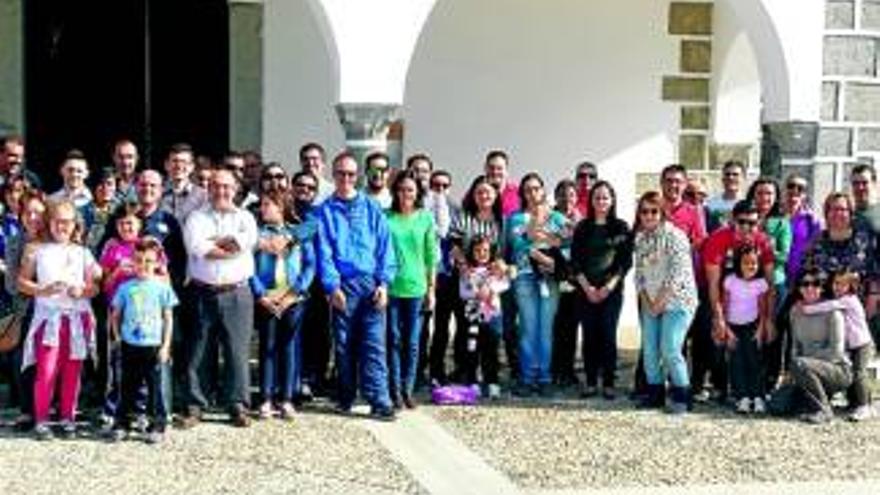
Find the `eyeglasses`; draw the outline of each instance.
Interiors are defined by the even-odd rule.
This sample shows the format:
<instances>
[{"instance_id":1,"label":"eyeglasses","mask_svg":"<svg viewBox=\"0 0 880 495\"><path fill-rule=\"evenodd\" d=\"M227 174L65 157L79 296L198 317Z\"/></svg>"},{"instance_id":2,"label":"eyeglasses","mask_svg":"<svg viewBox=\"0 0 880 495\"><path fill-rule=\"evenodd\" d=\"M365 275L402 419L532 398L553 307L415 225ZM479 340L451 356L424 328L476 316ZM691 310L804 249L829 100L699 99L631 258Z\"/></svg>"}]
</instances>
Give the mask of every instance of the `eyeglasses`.
<instances>
[{"instance_id":1,"label":"eyeglasses","mask_svg":"<svg viewBox=\"0 0 880 495\"><path fill-rule=\"evenodd\" d=\"M726 178L736 178L741 176L742 175L738 172L726 172L722 175Z\"/></svg>"},{"instance_id":2,"label":"eyeglasses","mask_svg":"<svg viewBox=\"0 0 880 495\"><path fill-rule=\"evenodd\" d=\"M853 179L852 181L851 179L851 184L853 187L858 186L867 186L869 183L869 181L864 179Z\"/></svg>"},{"instance_id":3,"label":"eyeglasses","mask_svg":"<svg viewBox=\"0 0 880 495\"><path fill-rule=\"evenodd\" d=\"M750 219L742 218L737 218L736 221L737 225L743 227L753 228L757 226L759 221Z\"/></svg>"},{"instance_id":4,"label":"eyeglasses","mask_svg":"<svg viewBox=\"0 0 880 495\"><path fill-rule=\"evenodd\" d=\"M792 191L801 192L806 191L806 185L797 183L789 183L787 184L786 185L786 189L790 191Z\"/></svg>"},{"instance_id":5,"label":"eyeglasses","mask_svg":"<svg viewBox=\"0 0 880 495\"><path fill-rule=\"evenodd\" d=\"M286 179L286 175L282 173L277 173L273 174L267 174L262 177L263 180L281 180Z\"/></svg>"},{"instance_id":6,"label":"eyeglasses","mask_svg":"<svg viewBox=\"0 0 880 495\"><path fill-rule=\"evenodd\" d=\"M639 211L640 216L641 215L650 216L659 215L660 213L660 209L658 208L644 208Z\"/></svg>"},{"instance_id":7,"label":"eyeglasses","mask_svg":"<svg viewBox=\"0 0 880 495\"><path fill-rule=\"evenodd\" d=\"M588 179L593 180L597 178L597 174L596 173L586 172L581 172L577 173L576 178L580 180L584 179Z\"/></svg>"},{"instance_id":8,"label":"eyeglasses","mask_svg":"<svg viewBox=\"0 0 880 495\"><path fill-rule=\"evenodd\" d=\"M315 191L317 190L317 186L312 184L302 183L296 183L294 187L299 188L305 189L309 191Z\"/></svg>"},{"instance_id":9,"label":"eyeglasses","mask_svg":"<svg viewBox=\"0 0 880 495\"><path fill-rule=\"evenodd\" d=\"M821 287L821 283L819 280L813 279L803 279L799 284L800 287Z\"/></svg>"}]
</instances>

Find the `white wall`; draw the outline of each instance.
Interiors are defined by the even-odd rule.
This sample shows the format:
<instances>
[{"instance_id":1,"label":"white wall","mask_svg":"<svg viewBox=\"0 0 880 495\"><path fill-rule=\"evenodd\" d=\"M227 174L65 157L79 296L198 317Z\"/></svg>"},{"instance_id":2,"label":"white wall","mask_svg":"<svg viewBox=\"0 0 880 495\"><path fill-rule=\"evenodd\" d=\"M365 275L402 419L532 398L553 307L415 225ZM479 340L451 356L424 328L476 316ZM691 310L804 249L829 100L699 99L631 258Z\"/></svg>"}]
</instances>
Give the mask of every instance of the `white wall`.
<instances>
[{"instance_id":1,"label":"white wall","mask_svg":"<svg viewBox=\"0 0 880 495\"><path fill-rule=\"evenodd\" d=\"M550 190L558 179L572 174L574 165L587 158L598 164L600 176L612 181L621 199L620 215L632 221L636 171L656 171L677 159L678 105L661 101L662 75L678 73L678 39L666 34L668 1L650 0L557 0L537 2L530 0L439 0L424 30L411 63L404 103L405 153L430 152L438 166L453 171L459 195L481 168L486 151L493 148L510 150L515 177L534 170L541 172ZM629 297L622 324L635 326L633 297Z\"/></svg>"},{"instance_id":2,"label":"white wall","mask_svg":"<svg viewBox=\"0 0 880 495\"><path fill-rule=\"evenodd\" d=\"M652 0L592 0L558 0L539 2L528 0L439 0L424 30L411 63L404 106L406 152L428 151L439 165L454 172L462 191L465 181L479 172L485 152L494 147L511 151L515 176L538 169L550 184L571 173L575 163L588 158L599 164L601 176L613 179L622 197L632 197L634 171L655 170L675 159L678 106L660 101L662 75L677 72L677 40L665 34L668 2Z\"/></svg>"},{"instance_id":3,"label":"white wall","mask_svg":"<svg viewBox=\"0 0 880 495\"><path fill-rule=\"evenodd\" d=\"M713 48L713 76L711 93L714 97L712 112L712 134L715 142L727 144L759 142L761 134L760 124L761 114L761 82L754 51L744 27L729 4L725 2L716 2L715 6Z\"/></svg>"},{"instance_id":4,"label":"white wall","mask_svg":"<svg viewBox=\"0 0 880 495\"><path fill-rule=\"evenodd\" d=\"M337 72L313 13L304 0L265 0L264 53L264 76L263 153L268 160L281 160L289 169L299 169L297 154L299 146L310 140L323 144L330 155L344 146L344 135L334 109L338 92Z\"/></svg>"}]
</instances>

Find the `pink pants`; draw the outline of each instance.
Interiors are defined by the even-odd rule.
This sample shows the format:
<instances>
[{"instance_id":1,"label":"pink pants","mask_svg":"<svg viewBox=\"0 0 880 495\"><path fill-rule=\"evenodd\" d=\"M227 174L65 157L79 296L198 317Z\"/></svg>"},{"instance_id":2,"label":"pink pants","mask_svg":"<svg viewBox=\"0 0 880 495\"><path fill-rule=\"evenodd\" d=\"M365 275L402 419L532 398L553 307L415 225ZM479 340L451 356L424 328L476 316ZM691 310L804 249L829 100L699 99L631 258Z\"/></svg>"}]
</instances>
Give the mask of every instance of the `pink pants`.
<instances>
[{"instance_id":1,"label":"pink pants","mask_svg":"<svg viewBox=\"0 0 880 495\"><path fill-rule=\"evenodd\" d=\"M60 378L60 395L59 402L61 419L73 421L80 388L80 374L83 361L70 359L71 340L70 320L66 317L62 317L58 346L50 347L43 344L42 340L45 323L40 326L35 334L36 350L36 373L34 387L34 415L36 423L46 422L49 418L49 411L56 388L56 380Z\"/></svg>"}]
</instances>

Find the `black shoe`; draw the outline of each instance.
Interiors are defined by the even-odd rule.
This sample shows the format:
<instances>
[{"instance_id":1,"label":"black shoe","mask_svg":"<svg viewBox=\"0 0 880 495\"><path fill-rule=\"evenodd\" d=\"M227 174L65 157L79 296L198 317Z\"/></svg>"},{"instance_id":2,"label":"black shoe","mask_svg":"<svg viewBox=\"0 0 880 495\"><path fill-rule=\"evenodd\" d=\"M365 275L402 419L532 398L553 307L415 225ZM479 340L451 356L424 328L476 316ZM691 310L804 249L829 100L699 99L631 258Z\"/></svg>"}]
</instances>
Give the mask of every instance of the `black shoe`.
<instances>
[{"instance_id":1,"label":"black shoe","mask_svg":"<svg viewBox=\"0 0 880 495\"><path fill-rule=\"evenodd\" d=\"M533 390L531 386L519 383L513 387L512 386L511 392L513 396L523 398L527 398L532 396Z\"/></svg>"},{"instance_id":2,"label":"black shoe","mask_svg":"<svg viewBox=\"0 0 880 495\"><path fill-rule=\"evenodd\" d=\"M373 407L370 412L370 418L374 419L378 421L389 422L396 420L396 414L393 408L379 407Z\"/></svg>"},{"instance_id":3,"label":"black shoe","mask_svg":"<svg viewBox=\"0 0 880 495\"><path fill-rule=\"evenodd\" d=\"M612 401L616 399L616 394L614 389L613 386L604 386L602 390L602 396L605 400L610 401Z\"/></svg>"},{"instance_id":4,"label":"black shoe","mask_svg":"<svg viewBox=\"0 0 880 495\"><path fill-rule=\"evenodd\" d=\"M639 401L637 407L644 409L658 409L663 407L665 403L665 387L661 385L647 385L645 388L645 393Z\"/></svg>"},{"instance_id":5,"label":"black shoe","mask_svg":"<svg viewBox=\"0 0 880 495\"><path fill-rule=\"evenodd\" d=\"M403 407L403 400L400 394L393 394L391 398L392 405L393 409L398 410L402 409Z\"/></svg>"},{"instance_id":6,"label":"black shoe","mask_svg":"<svg viewBox=\"0 0 880 495\"><path fill-rule=\"evenodd\" d=\"M538 397L543 398L553 398L553 392L552 388L549 384L543 383L539 383L534 388L534 392Z\"/></svg>"},{"instance_id":7,"label":"black shoe","mask_svg":"<svg viewBox=\"0 0 880 495\"><path fill-rule=\"evenodd\" d=\"M402 397L402 402L404 407L411 410L416 408L417 407L416 403L412 397L412 396L408 394L404 394Z\"/></svg>"},{"instance_id":8,"label":"black shoe","mask_svg":"<svg viewBox=\"0 0 880 495\"><path fill-rule=\"evenodd\" d=\"M580 397L585 399L594 397L598 395L598 388L594 385L587 385L581 390Z\"/></svg>"}]
</instances>

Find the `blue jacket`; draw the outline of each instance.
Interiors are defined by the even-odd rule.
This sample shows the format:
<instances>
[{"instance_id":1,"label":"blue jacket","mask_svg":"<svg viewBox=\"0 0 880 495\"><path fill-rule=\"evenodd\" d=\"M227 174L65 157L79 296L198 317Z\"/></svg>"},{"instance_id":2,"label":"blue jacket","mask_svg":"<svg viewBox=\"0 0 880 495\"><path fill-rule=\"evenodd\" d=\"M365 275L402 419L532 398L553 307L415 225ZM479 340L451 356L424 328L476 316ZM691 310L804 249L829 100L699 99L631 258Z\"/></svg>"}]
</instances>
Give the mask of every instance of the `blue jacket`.
<instances>
[{"instance_id":1,"label":"blue jacket","mask_svg":"<svg viewBox=\"0 0 880 495\"><path fill-rule=\"evenodd\" d=\"M326 293L331 295L341 284L342 280L357 277L372 277L376 284L387 286L394 277L396 270L396 261L390 239L389 228L384 213L379 204L359 192L352 200L344 200L335 195L326 199L319 208L316 215L318 223L318 266L321 283Z\"/></svg>"},{"instance_id":2,"label":"blue jacket","mask_svg":"<svg viewBox=\"0 0 880 495\"><path fill-rule=\"evenodd\" d=\"M298 234L299 226L286 226L280 227L268 225L264 225L259 232L261 238L273 235L287 235L292 240L292 244L287 255L284 259L287 283L294 292L301 297L307 297L310 286L315 275L315 254L312 242L300 242ZM255 273L249 280L250 286L255 297L262 297L268 291L275 288L275 276L276 264L279 260L279 256L264 251L258 250L255 253Z\"/></svg>"}]
</instances>

